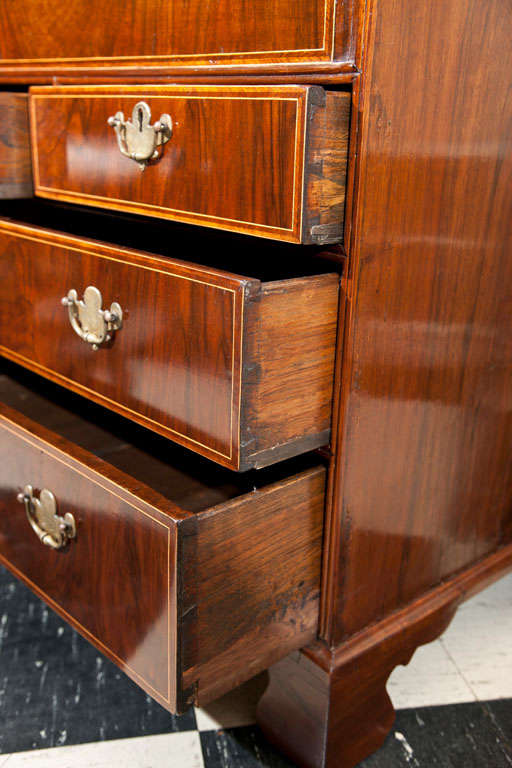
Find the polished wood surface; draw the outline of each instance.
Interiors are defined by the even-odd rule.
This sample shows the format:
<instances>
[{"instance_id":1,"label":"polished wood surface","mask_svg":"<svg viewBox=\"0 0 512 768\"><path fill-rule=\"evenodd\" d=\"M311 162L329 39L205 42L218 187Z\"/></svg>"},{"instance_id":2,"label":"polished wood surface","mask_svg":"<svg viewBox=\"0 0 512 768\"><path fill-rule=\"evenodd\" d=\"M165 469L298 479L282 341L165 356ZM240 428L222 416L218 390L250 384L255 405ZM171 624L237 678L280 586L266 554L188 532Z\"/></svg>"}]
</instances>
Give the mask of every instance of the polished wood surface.
<instances>
[{"instance_id":1,"label":"polished wood surface","mask_svg":"<svg viewBox=\"0 0 512 768\"><path fill-rule=\"evenodd\" d=\"M355 68L362 3L350 0L339 3L329 0L219 0L207 7L198 0L175 0L171 3L163 3L158 0L138 0L128 5L120 0L113 0L107 7L98 0L74 0L65 7L57 0L47 1L43 14L36 0L27 0L23 6L23 24L20 24L20 8L6 3L0 21L0 78L16 77L28 79L44 76L101 74L129 75L134 72L146 71L146 77L156 73L166 74L197 71L224 72L234 69L251 72L295 70L329 67L333 69Z\"/></svg>"},{"instance_id":2,"label":"polished wood surface","mask_svg":"<svg viewBox=\"0 0 512 768\"><path fill-rule=\"evenodd\" d=\"M489 553L512 537L512 378L511 307L512 261L509 256L512 231L512 102L509 97L512 66L511 19L497 0L452 0L447 4L420 3L413 14L406 0L376 0L372 16L362 88L354 225L346 287L349 303L342 372L337 385L340 415L332 489L334 502L328 525L323 636L333 645L415 598L418 594Z\"/></svg>"},{"instance_id":3,"label":"polished wood surface","mask_svg":"<svg viewBox=\"0 0 512 768\"><path fill-rule=\"evenodd\" d=\"M31 88L30 100L35 194L48 198L127 211L286 241L323 244L340 241L344 207L350 97L347 92L327 93L317 86L217 86L117 86L73 88ZM108 117L122 110L127 120L140 99L149 104L153 122L166 112L173 120L173 135L161 151L161 157L141 172L137 163L121 154L113 128L107 124Z\"/></svg>"},{"instance_id":4,"label":"polished wood surface","mask_svg":"<svg viewBox=\"0 0 512 768\"><path fill-rule=\"evenodd\" d=\"M258 722L268 738L302 768L352 768L381 746L393 724L395 717L393 706L386 689L387 681L395 666L408 664L418 646L431 642L446 629L462 601L512 570L512 545L508 545L424 595L403 609L370 626L333 650L319 643L284 659L270 669L270 683L258 705Z\"/></svg>"},{"instance_id":5,"label":"polished wood surface","mask_svg":"<svg viewBox=\"0 0 512 768\"><path fill-rule=\"evenodd\" d=\"M0 218L0 261L3 278L0 282L0 353L9 358L225 466L243 470L271 463L328 443L329 437L337 321L338 276L333 273L270 283L180 261L145 254L10 221ZM109 343L95 351L75 333L60 299L75 288L80 298L89 284L101 290L104 309L118 301L124 313L123 326Z\"/></svg>"},{"instance_id":6,"label":"polished wood surface","mask_svg":"<svg viewBox=\"0 0 512 768\"><path fill-rule=\"evenodd\" d=\"M10 199L31 197L33 193L32 168L30 149L27 140L29 126L28 117L28 98L27 94L0 92L0 113L1 117L0 130L0 198Z\"/></svg>"},{"instance_id":7,"label":"polished wood surface","mask_svg":"<svg viewBox=\"0 0 512 768\"><path fill-rule=\"evenodd\" d=\"M217 488L205 484L204 460L177 453L177 465L162 458L160 440L134 426L131 432L119 417L111 416L102 427L95 426L101 409L93 405L88 417L75 415L79 401L73 394L60 397L58 407L47 395L57 396L57 388L46 384L46 395L31 389L36 377L0 375L0 441L3 460L0 470L0 560L160 703L173 712L225 692L298 647L313 640L317 628L325 469L302 462L285 470L265 471L247 494L247 483L226 470L217 470ZM45 487L55 494L60 515L71 511L77 521L77 537L59 552L44 546L35 535L16 496L29 482L38 494ZM59 433L50 432L43 424L58 425ZM81 446L68 440L67 435L77 435ZM40 415L39 422L31 421L25 413Z\"/></svg>"}]
</instances>

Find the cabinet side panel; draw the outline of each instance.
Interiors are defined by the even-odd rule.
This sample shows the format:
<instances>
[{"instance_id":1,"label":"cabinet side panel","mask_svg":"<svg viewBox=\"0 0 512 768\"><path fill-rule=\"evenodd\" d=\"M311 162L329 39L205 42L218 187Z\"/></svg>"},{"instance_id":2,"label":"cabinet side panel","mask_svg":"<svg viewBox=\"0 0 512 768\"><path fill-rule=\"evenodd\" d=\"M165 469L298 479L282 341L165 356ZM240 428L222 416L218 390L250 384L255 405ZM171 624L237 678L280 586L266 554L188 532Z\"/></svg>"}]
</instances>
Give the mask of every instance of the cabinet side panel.
<instances>
[{"instance_id":1,"label":"cabinet side panel","mask_svg":"<svg viewBox=\"0 0 512 768\"><path fill-rule=\"evenodd\" d=\"M407 0L377 0L374 9L374 44L365 67L360 186L356 225L359 229L350 282L352 307L345 358L347 366L343 429L337 447L337 518L332 529L342 530L342 541L331 566L330 640L338 641L479 558L510 538L512 509L512 349L510 336L512 267L510 248L512 229L512 102L510 92L512 15L498 0L451 0L447 3L417 2L413 14Z\"/></svg>"}]
</instances>

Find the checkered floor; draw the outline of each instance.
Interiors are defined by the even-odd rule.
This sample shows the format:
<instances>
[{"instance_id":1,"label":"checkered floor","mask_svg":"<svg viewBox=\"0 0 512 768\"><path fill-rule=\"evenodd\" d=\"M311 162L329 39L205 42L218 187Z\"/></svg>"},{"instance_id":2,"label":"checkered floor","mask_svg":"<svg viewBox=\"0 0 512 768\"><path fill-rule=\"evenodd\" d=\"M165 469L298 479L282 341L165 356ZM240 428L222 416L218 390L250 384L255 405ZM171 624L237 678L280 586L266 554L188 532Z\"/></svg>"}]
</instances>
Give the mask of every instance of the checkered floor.
<instances>
[{"instance_id":1,"label":"checkered floor","mask_svg":"<svg viewBox=\"0 0 512 768\"><path fill-rule=\"evenodd\" d=\"M205 709L192 711L181 717L171 717L10 575L0 567L0 768L28 766L32 768L88 766L95 768L227 768L291 768L264 740L254 724L254 707L266 680L262 675ZM366 768L510 768L512 764L512 575L465 604L442 639L418 650L409 666L394 671L387 688L398 710L397 722L383 749L361 764Z\"/></svg>"}]
</instances>

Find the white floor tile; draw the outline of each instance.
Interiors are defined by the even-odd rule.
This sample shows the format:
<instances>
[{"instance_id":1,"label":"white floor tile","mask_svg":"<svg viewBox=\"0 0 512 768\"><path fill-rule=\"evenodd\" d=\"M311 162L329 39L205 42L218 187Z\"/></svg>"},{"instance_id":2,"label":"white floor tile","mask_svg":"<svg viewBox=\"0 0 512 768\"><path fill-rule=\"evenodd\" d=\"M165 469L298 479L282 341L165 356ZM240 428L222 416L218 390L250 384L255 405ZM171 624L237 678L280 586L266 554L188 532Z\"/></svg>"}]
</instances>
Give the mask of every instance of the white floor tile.
<instances>
[{"instance_id":1,"label":"white floor tile","mask_svg":"<svg viewBox=\"0 0 512 768\"><path fill-rule=\"evenodd\" d=\"M204 708L196 709L196 716L197 726L200 731L213 730L251 725L256 722L255 716L257 703L264 691L267 684L267 676L265 673L250 680L238 688L210 704Z\"/></svg>"},{"instance_id":2,"label":"white floor tile","mask_svg":"<svg viewBox=\"0 0 512 768\"><path fill-rule=\"evenodd\" d=\"M512 574L462 605L448 629L440 639L417 650L408 666L395 669L388 682L388 691L396 708L438 705L499 698L512 698Z\"/></svg>"},{"instance_id":3,"label":"white floor tile","mask_svg":"<svg viewBox=\"0 0 512 768\"><path fill-rule=\"evenodd\" d=\"M18 753L6 756L5 768L85 768L159 768L169 766L176 768L204 768L199 735L196 731L125 739ZM0 762L0 768L5 764Z\"/></svg>"},{"instance_id":4,"label":"white floor tile","mask_svg":"<svg viewBox=\"0 0 512 768\"><path fill-rule=\"evenodd\" d=\"M497 583L462 606L451 625L441 639L443 646L453 659L460 672L479 700L486 700L512 697L512 575Z\"/></svg>"},{"instance_id":5,"label":"white floor tile","mask_svg":"<svg viewBox=\"0 0 512 768\"><path fill-rule=\"evenodd\" d=\"M397 667L389 678L387 689L395 708L399 709L423 706L429 706L474 701L475 697L471 689L460 674L456 666L439 641L418 648L409 665Z\"/></svg>"}]
</instances>

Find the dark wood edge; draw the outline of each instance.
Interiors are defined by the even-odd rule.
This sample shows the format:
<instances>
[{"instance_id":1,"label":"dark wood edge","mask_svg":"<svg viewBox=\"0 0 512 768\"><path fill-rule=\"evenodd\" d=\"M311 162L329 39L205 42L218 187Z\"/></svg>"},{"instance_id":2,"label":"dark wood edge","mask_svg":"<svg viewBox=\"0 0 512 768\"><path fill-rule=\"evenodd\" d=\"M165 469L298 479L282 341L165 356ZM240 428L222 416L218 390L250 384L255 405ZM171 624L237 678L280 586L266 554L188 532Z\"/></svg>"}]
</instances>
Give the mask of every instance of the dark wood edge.
<instances>
[{"instance_id":1,"label":"dark wood edge","mask_svg":"<svg viewBox=\"0 0 512 768\"><path fill-rule=\"evenodd\" d=\"M331 439L333 458L329 469L328 486L326 500L326 554L323 565L320 637L329 644L340 640L335 614L336 596L342 589L344 573L340 573L337 553L341 550L342 540L350 538L350 521L343 518L344 512L338 502L341 497L344 480L344 455L342 450L348 399L351 388L353 360L353 337L352 332L355 321L355 306L358 286L361 207L360 203L361 193L362 165L364 160L363 141L366 135L369 111L364 101L368 98L368 90L365 86L373 53L373 38L375 31L373 20L373 0L360 0L362 13L360 45L358 60L362 74L355 78L352 88L352 101L347 178L344 245L348 258L342 282L342 292L345 296L344 319L344 332L338 339L335 372L335 395L333 411L333 427Z\"/></svg>"},{"instance_id":2,"label":"dark wood edge","mask_svg":"<svg viewBox=\"0 0 512 768\"><path fill-rule=\"evenodd\" d=\"M324 446L329 443L331 434L330 429L303 436L262 451L251 451L251 443L255 443L248 429L248 419L246 414L249 404L242 385L242 390L240 416L240 462L237 471L246 471L252 469L260 469L275 463ZM262 283L257 286L247 286L245 295L244 316L248 316L255 304L261 300L262 296L285 291L303 286L306 290L311 284L311 276L306 276L266 282ZM243 364L242 382L248 382L256 366L249 353L247 335L244 333L242 354ZM339 286L339 275L336 271L323 274L315 275L314 280L317 285L335 283Z\"/></svg>"},{"instance_id":3,"label":"dark wood edge","mask_svg":"<svg viewBox=\"0 0 512 768\"><path fill-rule=\"evenodd\" d=\"M35 78L29 82L26 77L15 77L7 79L0 76L0 83L10 84L67 86L74 85L113 85L126 84L141 85L202 84L219 85L223 84L240 85L280 85L285 84L316 85L350 85L360 74L358 70L329 74L319 74L315 73L294 75L290 74L258 74L254 75L242 74L218 74L202 75L160 76L152 75L100 76L87 75L81 76L46 77Z\"/></svg>"},{"instance_id":4,"label":"dark wood edge","mask_svg":"<svg viewBox=\"0 0 512 768\"><path fill-rule=\"evenodd\" d=\"M197 546L199 529L197 515L180 521L177 528L176 569L177 614L176 619L176 674L177 678L176 687L176 714L181 714L187 711L197 700L198 686L197 681L187 687L183 679L187 657L198 658L198 638L195 629L198 622L198 581L199 575L196 568L184 568L187 562L197 563Z\"/></svg>"},{"instance_id":5,"label":"dark wood edge","mask_svg":"<svg viewBox=\"0 0 512 768\"><path fill-rule=\"evenodd\" d=\"M314 244L327 246L340 244L343 240L344 234L347 189L347 177L350 142L349 128L351 121L351 94L347 91L332 92L312 86L308 93L305 143L306 149L304 164L304 196L301 241L306 244ZM337 182L344 195L342 210L336 215L331 212L326 223L318 220L318 212L314 212L306 202L310 181L320 174L324 175L326 185ZM324 174L323 169L333 162L334 157L343 168L342 175L337 181L333 172ZM346 133L348 134L344 155L342 156L332 138ZM312 136L322 127L329 135L313 141ZM324 233L321 239L318 232L314 233L314 227L320 223Z\"/></svg>"},{"instance_id":6,"label":"dark wood edge","mask_svg":"<svg viewBox=\"0 0 512 768\"><path fill-rule=\"evenodd\" d=\"M284 511L289 488L313 481L325 481L325 466L318 465L211 507L195 517L182 520L177 524L177 577L180 612L177 618L177 689L178 693L177 712L183 712L193 704L200 706L217 698L277 661L302 644L312 642L316 636L319 604L319 583L299 605L288 605L279 609L271 605L271 617L268 622L256 625L249 632L225 647L218 649L214 657L202 659L201 634L211 630L202 617L202 598L208 591L208 575L190 567L198 562L199 538L214 517L232 522L240 511L249 522L256 508L264 499L276 497ZM281 625L288 610L294 615L294 634L288 637L282 635ZM217 672L224 664L229 671L236 667L236 677L226 684L225 678ZM250 665L240 663L247 655L247 645L252 645L254 654ZM260 658L262 645L265 654ZM229 622L230 617L226 614L225 621Z\"/></svg>"}]
</instances>

